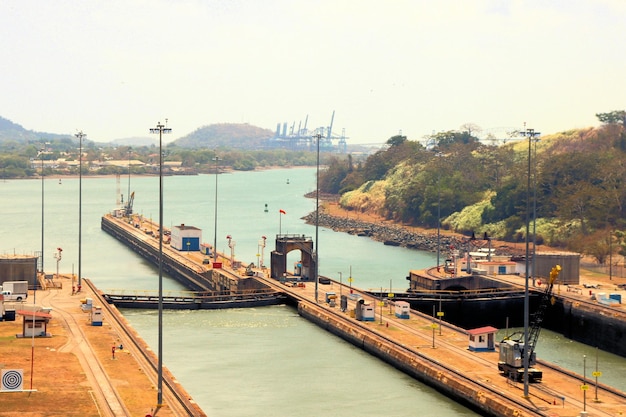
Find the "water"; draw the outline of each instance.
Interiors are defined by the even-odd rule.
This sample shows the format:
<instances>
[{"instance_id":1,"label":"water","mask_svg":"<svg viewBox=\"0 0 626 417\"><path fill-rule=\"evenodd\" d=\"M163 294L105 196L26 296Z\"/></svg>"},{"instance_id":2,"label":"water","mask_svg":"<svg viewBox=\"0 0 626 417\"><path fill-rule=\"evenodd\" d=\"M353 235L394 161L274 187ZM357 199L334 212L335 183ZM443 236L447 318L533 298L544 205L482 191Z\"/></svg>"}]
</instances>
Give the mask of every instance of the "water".
<instances>
[{"instance_id":1,"label":"water","mask_svg":"<svg viewBox=\"0 0 626 417\"><path fill-rule=\"evenodd\" d=\"M424 385L299 317L293 308L284 306L266 308L169 312L164 315L164 328L170 329L164 339L165 362L209 416L257 416L261 415L284 416L376 416L433 415L432 410L437 409L436 415L447 416L476 415ZM158 336L154 325L157 315L156 311L125 310L124 314L150 345L156 346ZM199 329L192 337L196 349L189 355L190 329Z\"/></svg>"},{"instance_id":2,"label":"water","mask_svg":"<svg viewBox=\"0 0 626 417\"><path fill-rule=\"evenodd\" d=\"M369 415L401 416L410 413L446 416L476 415L452 401L299 317L291 307L277 307L222 311L164 312L164 363L210 416L243 416L247 415L302 416L327 414L336 416ZM263 259L267 266L277 231L315 237L315 227L305 224L301 218L315 209L315 200L303 198L304 194L315 189L315 169L300 168L218 175L218 204L217 243L219 250L228 253L226 236L230 234L236 243L235 256L244 263L256 262L261 236L268 237ZM100 229L100 217L115 208L118 192L128 194L128 178L122 176L118 186L115 177L82 179L82 276L93 280L100 289L157 289L158 270ZM381 244L368 239L319 228L320 274L339 279L340 271L345 283L352 271L353 285L360 288L388 289L390 285L397 291L407 289L407 271L435 264L435 255ZM47 272L78 273L78 178L46 178L44 188L45 230L45 268ZM41 180L1 181L0 235L5 237L0 245L0 253L32 254L41 249ZM203 241L212 243L214 237L215 175L164 177L164 224L168 226L183 223L203 229ZM134 211L158 221L158 177L132 177L130 187L135 192ZM157 344L157 311L124 311L130 322L154 349ZM570 355L576 363L584 352L579 343L567 342L574 350ZM181 288L177 282L165 276L163 284L165 290ZM53 256L58 246L64 249L59 263ZM289 255L288 266L296 261L297 254ZM579 371L578 363L563 366Z\"/></svg>"},{"instance_id":3,"label":"water","mask_svg":"<svg viewBox=\"0 0 626 417\"><path fill-rule=\"evenodd\" d=\"M536 350L537 358L554 364L582 375L586 365L586 374L590 382L595 380L591 375L596 369L596 358L598 363L598 371L602 372L602 376L598 378L598 382L617 388L622 391L626 392L626 380L624 376L626 372L626 361L623 357L599 350L593 347L576 342L566 338L561 334L542 328ZM501 329L497 334L497 341L507 336L507 331ZM508 334L518 331L523 331L523 328L509 329ZM586 354L586 363L582 356Z\"/></svg>"}]
</instances>

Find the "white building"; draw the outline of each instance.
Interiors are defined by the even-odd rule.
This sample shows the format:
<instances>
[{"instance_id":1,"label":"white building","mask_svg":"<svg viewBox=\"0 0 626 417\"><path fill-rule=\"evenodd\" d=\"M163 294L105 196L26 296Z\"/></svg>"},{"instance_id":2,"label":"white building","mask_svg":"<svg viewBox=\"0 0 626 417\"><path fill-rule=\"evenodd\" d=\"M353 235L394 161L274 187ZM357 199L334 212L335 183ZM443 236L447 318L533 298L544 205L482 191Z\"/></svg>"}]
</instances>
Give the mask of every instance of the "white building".
<instances>
[{"instance_id":1,"label":"white building","mask_svg":"<svg viewBox=\"0 0 626 417\"><path fill-rule=\"evenodd\" d=\"M184 224L173 226L171 230L171 238L170 245L171 247L180 251L200 251L200 244L202 236L202 230L193 226L189 226Z\"/></svg>"}]
</instances>

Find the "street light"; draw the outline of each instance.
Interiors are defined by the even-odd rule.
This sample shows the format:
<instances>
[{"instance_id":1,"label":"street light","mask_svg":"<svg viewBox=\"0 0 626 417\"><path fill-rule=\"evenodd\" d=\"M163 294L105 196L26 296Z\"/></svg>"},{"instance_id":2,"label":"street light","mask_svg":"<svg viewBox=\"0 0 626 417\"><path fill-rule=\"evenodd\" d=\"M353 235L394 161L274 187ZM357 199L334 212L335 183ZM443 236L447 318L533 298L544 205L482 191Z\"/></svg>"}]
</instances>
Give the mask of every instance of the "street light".
<instances>
[{"instance_id":1,"label":"street light","mask_svg":"<svg viewBox=\"0 0 626 417\"><path fill-rule=\"evenodd\" d=\"M215 197L214 220L214 244L213 248L214 254L214 262L217 262L217 219L218 197L218 163L220 159L217 155L212 160L215 161Z\"/></svg>"},{"instance_id":2,"label":"street light","mask_svg":"<svg viewBox=\"0 0 626 417\"><path fill-rule=\"evenodd\" d=\"M81 260L82 256L82 243L81 245L82 237L82 140L86 135L81 131L74 135L79 139L79 223L78 255L78 282L77 287L79 292L82 285L82 277L81 268L82 264Z\"/></svg>"},{"instance_id":3,"label":"street light","mask_svg":"<svg viewBox=\"0 0 626 417\"><path fill-rule=\"evenodd\" d=\"M128 150L128 183L127 200L131 199L130 198L130 192L131 172L131 147L129 147Z\"/></svg>"},{"instance_id":4,"label":"street light","mask_svg":"<svg viewBox=\"0 0 626 417\"><path fill-rule=\"evenodd\" d=\"M158 289L159 293L158 308L158 385L157 389L158 393L157 403L157 407L162 407L163 403L163 394L162 390L163 380L162 370L163 364L163 343L162 326L163 304L163 278L162 280L163 270L162 262L163 256L163 162L162 139L163 133L171 133L171 128L166 128L166 126L158 122L156 128L150 128L150 133L159 133L159 255L158 259L159 271L159 282Z\"/></svg>"},{"instance_id":5,"label":"street light","mask_svg":"<svg viewBox=\"0 0 626 417\"><path fill-rule=\"evenodd\" d=\"M529 237L530 229L530 206L531 174L531 153L533 138L541 134L533 129L527 129L520 134L529 138L528 143L527 181L526 204L526 225L525 248L525 281L524 304L524 355L523 360L524 372L523 376L524 386L524 398L529 396L529 377L528 373L529 369L529 350L528 352L529 332L529 270L530 266L529 259L530 255L529 246L530 241Z\"/></svg>"},{"instance_id":6,"label":"street light","mask_svg":"<svg viewBox=\"0 0 626 417\"><path fill-rule=\"evenodd\" d=\"M341 302L342 292L342 272L340 272L342 271L338 272L340 279L340 300Z\"/></svg>"},{"instance_id":7,"label":"street light","mask_svg":"<svg viewBox=\"0 0 626 417\"><path fill-rule=\"evenodd\" d=\"M316 194L315 223L315 240L314 263L314 268L315 290L315 302L318 303L318 258L319 242L318 244L319 236L318 232L319 218L319 176L320 154L320 141L322 136L319 132L312 137L316 139Z\"/></svg>"},{"instance_id":8,"label":"street light","mask_svg":"<svg viewBox=\"0 0 626 417\"><path fill-rule=\"evenodd\" d=\"M440 175L441 164L438 164L437 171L437 191L438 195L437 216L437 261L436 265L437 267L437 271L439 271L440 261L440 216L441 218L440 211L441 200L440 187ZM439 159L444 156L440 151L436 155Z\"/></svg>"},{"instance_id":9,"label":"street light","mask_svg":"<svg viewBox=\"0 0 626 417\"><path fill-rule=\"evenodd\" d=\"M45 275L44 268L44 161L43 157L45 149L45 142L42 147L40 156L41 160L41 273Z\"/></svg>"},{"instance_id":10,"label":"street light","mask_svg":"<svg viewBox=\"0 0 626 417\"><path fill-rule=\"evenodd\" d=\"M536 217L537 195L537 155L537 143L541 140L538 138L532 138L534 145L534 149L533 156L535 160L532 165L533 167L533 228L532 232L533 240L532 265L532 275L533 285L535 285L536 273Z\"/></svg>"}]
</instances>

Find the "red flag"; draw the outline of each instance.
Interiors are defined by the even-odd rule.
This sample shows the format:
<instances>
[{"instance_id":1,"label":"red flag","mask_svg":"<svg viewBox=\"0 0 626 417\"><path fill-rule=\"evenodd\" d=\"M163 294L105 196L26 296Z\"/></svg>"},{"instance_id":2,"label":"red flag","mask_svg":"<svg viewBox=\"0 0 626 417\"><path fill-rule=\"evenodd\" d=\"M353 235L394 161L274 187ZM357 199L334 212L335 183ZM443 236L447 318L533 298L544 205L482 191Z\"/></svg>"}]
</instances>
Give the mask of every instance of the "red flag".
<instances>
[{"instance_id":1,"label":"red flag","mask_svg":"<svg viewBox=\"0 0 626 417\"><path fill-rule=\"evenodd\" d=\"M282 214L286 214L286 212L282 209L281 209L278 211Z\"/></svg>"}]
</instances>

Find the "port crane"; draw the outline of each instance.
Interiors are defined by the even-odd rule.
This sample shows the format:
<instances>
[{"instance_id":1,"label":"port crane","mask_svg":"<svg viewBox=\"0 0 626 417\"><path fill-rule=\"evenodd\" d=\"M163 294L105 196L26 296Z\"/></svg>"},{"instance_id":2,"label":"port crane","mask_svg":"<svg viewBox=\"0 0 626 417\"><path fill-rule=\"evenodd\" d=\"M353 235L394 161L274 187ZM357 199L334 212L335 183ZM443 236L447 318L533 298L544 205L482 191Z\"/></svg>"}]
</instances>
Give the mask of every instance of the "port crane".
<instances>
[{"instance_id":1,"label":"port crane","mask_svg":"<svg viewBox=\"0 0 626 417\"><path fill-rule=\"evenodd\" d=\"M133 205L135 192L133 191L127 201L127 203L125 207L125 215L129 217L132 215L133 211Z\"/></svg>"},{"instance_id":2,"label":"port crane","mask_svg":"<svg viewBox=\"0 0 626 417\"><path fill-rule=\"evenodd\" d=\"M542 380L542 371L536 368L536 358L535 349L539 336L545 312L549 304L554 304L555 300L552 294L553 287L561 269L560 265L557 265L551 269L549 278L537 309L533 314L531 324L528 335L528 376L529 382L536 382ZM526 353L526 348L524 345L524 332L517 332L502 340L500 344L498 368L505 376L515 381L519 381L523 379L524 371L524 356Z\"/></svg>"}]
</instances>

